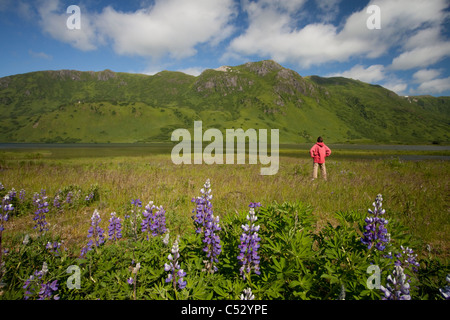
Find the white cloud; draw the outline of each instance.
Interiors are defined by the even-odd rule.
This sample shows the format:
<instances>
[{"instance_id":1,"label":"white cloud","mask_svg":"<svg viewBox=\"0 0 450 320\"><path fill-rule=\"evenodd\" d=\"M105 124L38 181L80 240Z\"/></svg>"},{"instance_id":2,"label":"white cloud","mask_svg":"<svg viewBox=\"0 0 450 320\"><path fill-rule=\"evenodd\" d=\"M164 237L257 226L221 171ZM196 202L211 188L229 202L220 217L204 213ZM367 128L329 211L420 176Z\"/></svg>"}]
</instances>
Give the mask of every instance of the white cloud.
<instances>
[{"instance_id":1,"label":"white cloud","mask_svg":"<svg viewBox=\"0 0 450 320\"><path fill-rule=\"evenodd\" d=\"M416 94L438 94L442 92L450 90L450 77L444 78L438 78L441 74L441 70L431 69L423 69L414 73L413 76L414 82L419 83L419 86L415 89L410 92Z\"/></svg>"},{"instance_id":2,"label":"white cloud","mask_svg":"<svg viewBox=\"0 0 450 320\"><path fill-rule=\"evenodd\" d=\"M417 94L438 94L450 90L450 77L446 77L448 78L443 78L430 80L428 81L422 82L414 92Z\"/></svg>"},{"instance_id":3,"label":"white cloud","mask_svg":"<svg viewBox=\"0 0 450 320\"><path fill-rule=\"evenodd\" d=\"M201 73L206 69L202 67L188 67L190 68L181 69L176 71L182 72L189 75L197 76L201 74Z\"/></svg>"},{"instance_id":4,"label":"white cloud","mask_svg":"<svg viewBox=\"0 0 450 320\"><path fill-rule=\"evenodd\" d=\"M325 21L321 21L307 25L299 29L296 25L296 12L284 10L276 5L267 5L266 0L257 2L244 2L243 10L248 13L249 25L245 32L233 40L226 55L232 56L232 53L245 56L258 55L272 58L280 62L295 62L306 68L312 65L317 65L332 61L343 62L355 57L366 58L377 58L388 53L392 49L409 44L408 50L415 50L414 41L407 41L425 27L437 29L442 22L445 15L444 11L447 5L445 0L428 1L416 0L403 0L395 1L387 0L371 1L368 5L375 4L380 7L381 15L381 30L369 30L366 25L366 21L370 17L365 8L352 14L343 22L341 31L336 26ZM443 56L442 52L437 55L433 61L437 61ZM329 0L328 6L333 6L337 2ZM442 45L439 40L433 45ZM407 61L411 57L405 57Z\"/></svg>"},{"instance_id":5,"label":"white cloud","mask_svg":"<svg viewBox=\"0 0 450 320\"><path fill-rule=\"evenodd\" d=\"M438 62L444 58L450 56L450 42L446 42L442 43L438 43L434 45L416 48L412 50L404 52L397 57L393 59L391 67L396 70L406 70L415 68L420 67L426 67Z\"/></svg>"},{"instance_id":6,"label":"white cloud","mask_svg":"<svg viewBox=\"0 0 450 320\"><path fill-rule=\"evenodd\" d=\"M229 23L236 12L233 0L199 0L195 1L173 0L156 0L154 5L132 12L120 12L109 6L99 13L91 13L86 10L81 9L81 30L69 30L66 26L66 22L69 16L58 0L46 0L38 9L40 17L40 24L44 32L50 34L53 38L68 43L81 50L93 50L110 40L116 53L123 55L135 55L156 58L168 55L174 58L182 58L191 56L196 53L196 45L207 43L211 45L216 45L229 36L235 28Z\"/></svg>"},{"instance_id":7,"label":"white cloud","mask_svg":"<svg viewBox=\"0 0 450 320\"><path fill-rule=\"evenodd\" d=\"M172 58L182 58L191 56L196 53L195 46L202 43L209 43L216 44L231 34L232 28L229 22L234 13L234 5L232 0L202 0L194 1L172 0L165 1L157 0L154 6L131 13L125 13L119 12L110 7L105 8L98 18L97 24L100 31L112 41L114 49L117 53L127 55L135 55L158 58L168 53Z\"/></svg>"},{"instance_id":8,"label":"white cloud","mask_svg":"<svg viewBox=\"0 0 450 320\"><path fill-rule=\"evenodd\" d=\"M400 80L393 80L386 83L382 84L382 86L400 95L404 94L408 86L407 84Z\"/></svg>"},{"instance_id":9,"label":"white cloud","mask_svg":"<svg viewBox=\"0 0 450 320\"><path fill-rule=\"evenodd\" d=\"M45 59L50 60L53 58L52 56L43 52L35 52L31 50L28 51L28 52L30 56L34 57L35 58Z\"/></svg>"},{"instance_id":10,"label":"white cloud","mask_svg":"<svg viewBox=\"0 0 450 320\"><path fill-rule=\"evenodd\" d=\"M66 8L62 7L59 0L46 0L39 5L37 9L40 18L39 23L43 31L58 40L70 44L74 47L83 51L93 50L103 43L102 39L97 32L94 22L95 22L95 17L94 17L81 8L81 28L72 30L68 29L66 24L67 20L71 15L66 13Z\"/></svg>"},{"instance_id":11,"label":"white cloud","mask_svg":"<svg viewBox=\"0 0 450 320\"><path fill-rule=\"evenodd\" d=\"M438 77L441 73L441 71L440 70L432 69L423 69L414 73L413 76L414 80L419 83L422 82L429 81Z\"/></svg>"},{"instance_id":12,"label":"white cloud","mask_svg":"<svg viewBox=\"0 0 450 320\"><path fill-rule=\"evenodd\" d=\"M328 75L329 77L340 76L354 79L369 83L373 83L385 79L384 69L384 65L372 65L366 68L361 65L356 65L349 70L339 73L335 73Z\"/></svg>"}]
</instances>

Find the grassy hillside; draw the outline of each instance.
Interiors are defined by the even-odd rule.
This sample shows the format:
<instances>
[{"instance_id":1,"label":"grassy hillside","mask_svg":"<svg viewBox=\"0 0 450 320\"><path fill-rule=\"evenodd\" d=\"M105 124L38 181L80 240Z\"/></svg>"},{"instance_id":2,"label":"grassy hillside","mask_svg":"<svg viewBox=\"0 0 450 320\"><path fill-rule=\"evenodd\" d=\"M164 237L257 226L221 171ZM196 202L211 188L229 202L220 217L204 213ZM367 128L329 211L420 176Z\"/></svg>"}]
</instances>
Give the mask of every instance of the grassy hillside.
<instances>
[{"instance_id":1,"label":"grassy hillside","mask_svg":"<svg viewBox=\"0 0 450 320\"><path fill-rule=\"evenodd\" d=\"M312 142L321 134L328 142L409 143L449 143L450 97L401 97L382 87L344 78L302 77L294 71L284 68L275 62L269 60L214 70L205 70L198 78L178 72L163 71L152 76L135 74L117 73L107 70L99 72L84 72L71 70L43 71L0 78L0 142L37 142L70 143L77 142L98 143L168 141L175 128L186 128L192 131L194 120L203 120L203 129L218 128L224 132L228 128L279 129L281 143L295 143Z\"/></svg>"}]
</instances>

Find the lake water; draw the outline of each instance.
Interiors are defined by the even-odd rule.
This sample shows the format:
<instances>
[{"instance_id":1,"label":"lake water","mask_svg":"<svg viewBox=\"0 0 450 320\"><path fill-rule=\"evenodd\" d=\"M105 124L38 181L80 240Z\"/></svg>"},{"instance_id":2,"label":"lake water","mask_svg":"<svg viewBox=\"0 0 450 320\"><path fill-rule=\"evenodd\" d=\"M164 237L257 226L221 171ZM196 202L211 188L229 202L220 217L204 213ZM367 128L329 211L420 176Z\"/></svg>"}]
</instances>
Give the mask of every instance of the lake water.
<instances>
[{"instance_id":1,"label":"lake water","mask_svg":"<svg viewBox=\"0 0 450 320\"><path fill-rule=\"evenodd\" d=\"M145 156L153 154L170 154L175 143L120 144L42 144L0 143L0 154L10 152L27 154L31 156L38 153L44 158L58 159L100 157L137 156ZM429 159L438 160L450 160L450 146L432 145L366 145L344 144L327 144L332 150L332 157L338 159L348 158L353 159L371 159L398 158L402 160L425 160ZM309 150L313 144L281 144L279 147L280 156L286 156L300 158L309 158ZM207 143L203 143L203 148L207 146ZM268 146L268 152L270 153L270 146Z\"/></svg>"}]
</instances>

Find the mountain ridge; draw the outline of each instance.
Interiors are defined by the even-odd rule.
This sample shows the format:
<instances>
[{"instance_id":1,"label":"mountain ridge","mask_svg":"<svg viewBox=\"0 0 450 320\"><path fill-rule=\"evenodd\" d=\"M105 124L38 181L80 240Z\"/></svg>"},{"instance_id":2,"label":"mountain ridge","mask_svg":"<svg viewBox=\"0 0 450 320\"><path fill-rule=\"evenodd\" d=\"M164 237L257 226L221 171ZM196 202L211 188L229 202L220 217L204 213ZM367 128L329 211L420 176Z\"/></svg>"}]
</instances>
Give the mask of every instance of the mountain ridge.
<instances>
[{"instance_id":1,"label":"mountain ridge","mask_svg":"<svg viewBox=\"0 0 450 320\"><path fill-rule=\"evenodd\" d=\"M298 143L311 142L320 135L330 142L358 143L449 143L450 97L414 96L402 97L383 87L348 78L336 77L302 76L293 70L285 68L273 60L256 61L236 66L224 66L214 69L205 69L198 77L175 71L162 71L153 75L135 74L110 71L45 70L0 78L0 110L3 116L0 120L0 142L63 143L108 143L170 141L171 132L177 128L193 129L194 120L203 120L204 127L217 128L223 131L227 128L279 128L281 143Z\"/></svg>"}]
</instances>

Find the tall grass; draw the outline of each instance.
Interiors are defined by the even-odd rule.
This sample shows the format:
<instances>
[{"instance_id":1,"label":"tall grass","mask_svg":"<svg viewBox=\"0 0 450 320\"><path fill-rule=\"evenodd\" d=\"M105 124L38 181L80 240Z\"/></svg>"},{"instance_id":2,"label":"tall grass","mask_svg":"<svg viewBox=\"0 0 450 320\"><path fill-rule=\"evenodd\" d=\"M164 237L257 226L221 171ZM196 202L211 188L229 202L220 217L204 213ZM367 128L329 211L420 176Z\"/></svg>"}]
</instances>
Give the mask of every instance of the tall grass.
<instances>
[{"instance_id":1,"label":"tall grass","mask_svg":"<svg viewBox=\"0 0 450 320\"><path fill-rule=\"evenodd\" d=\"M214 189L214 213L223 216L247 208L249 202L260 202L265 205L275 202L300 201L312 206L314 214L323 226L328 222L335 223L334 212L351 210L364 213L376 194L382 193L387 214L396 217L410 229L411 234L420 241L423 252L428 248L432 253L448 259L449 227L448 180L449 166L447 161L401 161L397 159L377 160L327 160L328 182L320 179L311 182L312 164L309 159L281 157L279 173L272 176L260 176L260 165L173 165L169 155L98 157L63 159L49 159L42 156L38 159L12 158L1 160L0 180L7 189L25 189L29 196L45 188L51 198L59 189L69 186L78 186L85 191L95 184L99 185L99 199L91 205L67 210L61 213L51 212L48 217L50 232L61 235L68 245L79 246L87 232L89 219L94 209L98 209L105 227L110 214L114 211L123 216L129 207L131 199L140 198L144 204L151 200L165 208L171 225L176 226L174 232L181 232L192 227L192 199L208 177L211 181ZM8 231L5 235L4 241L32 228L32 209L28 214L15 217L8 224Z\"/></svg>"}]
</instances>

